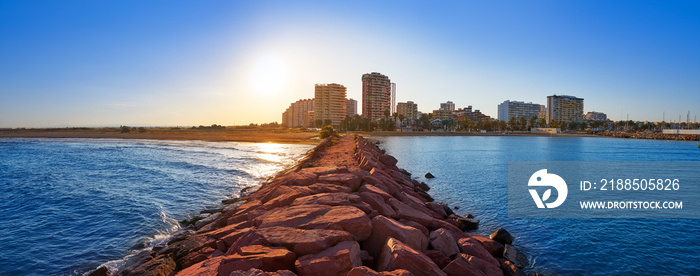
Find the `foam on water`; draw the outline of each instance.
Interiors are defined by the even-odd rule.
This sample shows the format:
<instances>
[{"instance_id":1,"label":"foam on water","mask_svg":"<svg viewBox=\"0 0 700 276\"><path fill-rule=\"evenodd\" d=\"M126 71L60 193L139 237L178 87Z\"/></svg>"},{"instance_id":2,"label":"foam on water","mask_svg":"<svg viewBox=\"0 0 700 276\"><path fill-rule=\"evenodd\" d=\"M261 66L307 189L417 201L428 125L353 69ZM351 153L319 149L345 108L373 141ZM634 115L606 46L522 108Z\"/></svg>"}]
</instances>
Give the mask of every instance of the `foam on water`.
<instances>
[{"instance_id":1,"label":"foam on water","mask_svg":"<svg viewBox=\"0 0 700 276\"><path fill-rule=\"evenodd\" d=\"M179 228L178 221L197 215L200 210L216 207L224 199L237 194L242 189L260 184L263 180L288 167L309 150L312 146L259 143L245 143L100 139L0 139L0 211L4 217L0 229L0 275L80 275L103 264L110 268L120 268L127 257L166 242Z\"/></svg>"}]
</instances>

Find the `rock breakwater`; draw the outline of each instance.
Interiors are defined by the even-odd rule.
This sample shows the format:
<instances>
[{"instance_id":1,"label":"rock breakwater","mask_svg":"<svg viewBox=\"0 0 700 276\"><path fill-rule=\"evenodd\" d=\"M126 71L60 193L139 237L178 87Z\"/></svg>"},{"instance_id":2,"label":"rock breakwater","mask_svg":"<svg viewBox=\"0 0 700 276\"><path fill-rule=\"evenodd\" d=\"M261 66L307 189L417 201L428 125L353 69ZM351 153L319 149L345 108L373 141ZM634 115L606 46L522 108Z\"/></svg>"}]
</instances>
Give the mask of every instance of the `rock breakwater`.
<instances>
[{"instance_id":1,"label":"rock breakwater","mask_svg":"<svg viewBox=\"0 0 700 276\"><path fill-rule=\"evenodd\" d=\"M117 274L124 275L359 275L525 275L520 270L522 255L513 253L511 235L501 228L491 238L464 232L478 227L478 220L457 215L446 205L434 202L427 192L428 186L411 178L409 173L396 167L397 159L386 154L371 142L358 135L330 136L307 155L298 165L280 174L255 192L242 196L240 200L227 200L222 207L194 225L176 235L165 245L156 247L131 258ZM104 268L95 270L94 274L109 274Z\"/></svg>"}]
</instances>

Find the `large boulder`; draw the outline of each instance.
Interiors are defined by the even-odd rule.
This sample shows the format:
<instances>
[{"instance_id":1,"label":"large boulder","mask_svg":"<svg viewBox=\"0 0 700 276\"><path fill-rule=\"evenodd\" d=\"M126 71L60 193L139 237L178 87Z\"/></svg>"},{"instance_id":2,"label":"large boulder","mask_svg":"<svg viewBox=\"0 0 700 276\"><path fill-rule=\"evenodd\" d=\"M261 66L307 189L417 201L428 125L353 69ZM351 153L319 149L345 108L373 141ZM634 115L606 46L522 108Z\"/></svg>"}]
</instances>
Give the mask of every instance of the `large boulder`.
<instances>
[{"instance_id":1,"label":"large boulder","mask_svg":"<svg viewBox=\"0 0 700 276\"><path fill-rule=\"evenodd\" d=\"M293 201L291 205L305 205L314 204L334 206L341 206L345 205L350 206L354 206L360 209L366 213L370 213L373 209L370 205L362 201L361 197L355 194L341 193L321 193L319 194L310 195L298 198Z\"/></svg>"},{"instance_id":2,"label":"large boulder","mask_svg":"<svg viewBox=\"0 0 700 276\"><path fill-rule=\"evenodd\" d=\"M452 260L448 257L441 253L440 251L436 250L428 250L423 253L432 260L438 267L442 269L449 264Z\"/></svg>"},{"instance_id":3,"label":"large boulder","mask_svg":"<svg viewBox=\"0 0 700 276\"><path fill-rule=\"evenodd\" d=\"M295 276L298 275L291 271L287 270L281 270L273 272L267 272L254 268L244 271L242 270L234 271L229 275L227 276Z\"/></svg>"},{"instance_id":4,"label":"large boulder","mask_svg":"<svg viewBox=\"0 0 700 276\"><path fill-rule=\"evenodd\" d=\"M359 192L358 195L364 202L368 204L381 215L392 218L396 218L396 213L392 207L385 203L385 202L381 195L371 192ZM370 185L364 185L367 186L372 186Z\"/></svg>"},{"instance_id":5,"label":"large boulder","mask_svg":"<svg viewBox=\"0 0 700 276\"><path fill-rule=\"evenodd\" d=\"M391 237L400 241L417 251L422 251L427 249L428 243L427 237L419 230L409 226L404 225L390 218L379 215L372 219L372 231L370 236L363 244L365 249L371 256L378 257L383 247L385 247L387 239Z\"/></svg>"},{"instance_id":6,"label":"large boulder","mask_svg":"<svg viewBox=\"0 0 700 276\"><path fill-rule=\"evenodd\" d=\"M282 247L268 247L260 245L242 246L235 254L231 255L223 256L220 264L218 270L219 275L230 275L232 271L243 270L248 270L252 268L256 268L265 271L292 270L294 269L294 263L296 259L296 255L292 252Z\"/></svg>"},{"instance_id":7,"label":"large boulder","mask_svg":"<svg viewBox=\"0 0 700 276\"><path fill-rule=\"evenodd\" d=\"M462 253L477 257L495 266L500 266L499 262L487 251L479 241L471 237L466 237L458 240L458 245Z\"/></svg>"},{"instance_id":8,"label":"large boulder","mask_svg":"<svg viewBox=\"0 0 700 276\"><path fill-rule=\"evenodd\" d=\"M148 258L148 260L137 267L133 269L122 271L118 275L131 276L158 276L169 275L176 270L177 265L174 259L169 255L162 255L155 258Z\"/></svg>"},{"instance_id":9,"label":"large boulder","mask_svg":"<svg viewBox=\"0 0 700 276\"><path fill-rule=\"evenodd\" d=\"M488 276L503 276L503 272L501 271L499 266L494 266L494 265L475 257L465 254L460 254L449 264L442 270L450 276L455 275L455 276L459 275Z\"/></svg>"},{"instance_id":10,"label":"large boulder","mask_svg":"<svg viewBox=\"0 0 700 276\"><path fill-rule=\"evenodd\" d=\"M333 275L347 275L352 268L362 265L360 254L360 245L355 241L344 241L317 254L313 255L308 255L301 257L295 262L295 266L299 275Z\"/></svg>"},{"instance_id":11,"label":"large boulder","mask_svg":"<svg viewBox=\"0 0 700 276\"><path fill-rule=\"evenodd\" d=\"M348 187L343 186L335 184L321 183L316 183L309 186L307 187L312 190L313 193L350 193L352 192L350 188Z\"/></svg>"},{"instance_id":12,"label":"large boulder","mask_svg":"<svg viewBox=\"0 0 700 276\"><path fill-rule=\"evenodd\" d=\"M424 254L411 248L405 244L393 238L389 238L381 252L377 264L377 269L380 271L391 271L397 269L404 269L409 271L416 276L435 276L446 275L443 271Z\"/></svg>"},{"instance_id":13,"label":"large boulder","mask_svg":"<svg viewBox=\"0 0 700 276\"><path fill-rule=\"evenodd\" d=\"M337 167L313 167L309 168L303 168L298 172L311 173L318 175L322 175L331 174L342 172L340 171L342 170ZM346 168L345 171L347 171Z\"/></svg>"},{"instance_id":14,"label":"large boulder","mask_svg":"<svg viewBox=\"0 0 700 276\"><path fill-rule=\"evenodd\" d=\"M350 173L340 173L338 174L329 174L320 176L318 180L319 182L326 183L337 184L348 187L353 191L357 191L359 188L361 183L361 179L357 175Z\"/></svg>"},{"instance_id":15,"label":"large boulder","mask_svg":"<svg viewBox=\"0 0 700 276\"><path fill-rule=\"evenodd\" d=\"M489 238L476 234L467 234L467 236L471 237L479 241L483 246L492 256L497 257L501 257L503 256L504 248L505 250L504 245Z\"/></svg>"},{"instance_id":16,"label":"large boulder","mask_svg":"<svg viewBox=\"0 0 700 276\"><path fill-rule=\"evenodd\" d=\"M506 243L505 248L503 253L503 257L519 268L527 267L529 264L527 257L513 246Z\"/></svg>"},{"instance_id":17,"label":"large boulder","mask_svg":"<svg viewBox=\"0 0 700 276\"><path fill-rule=\"evenodd\" d=\"M398 217L404 219L417 222L424 226L429 228L434 218L429 215L418 210L394 198L391 198L388 203L396 212Z\"/></svg>"},{"instance_id":18,"label":"large boulder","mask_svg":"<svg viewBox=\"0 0 700 276\"><path fill-rule=\"evenodd\" d=\"M263 199L265 203L263 205L264 209L268 210L279 207L286 206L292 203L295 199L309 195L313 193L311 189L307 187L285 186L279 186L271 192Z\"/></svg>"},{"instance_id":19,"label":"large boulder","mask_svg":"<svg viewBox=\"0 0 700 276\"><path fill-rule=\"evenodd\" d=\"M359 193L366 192L375 193L383 198L384 202L388 202L389 198L394 198L390 194L383 190L373 185L367 184L363 185L362 185L358 191ZM367 177L372 178L371 176L367 176Z\"/></svg>"},{"instance_id":20,"label":"large boulder","mask_svg":"<svg viewBox=\"0 0 700 276\"><path fill-rule=\"evenodd\" d=\"M455 256L456 254L460 253L459 247L457 245L456 241L450 232L443 228L434 231L430 233L430 237L429 238L432 248L439 251L446 256L449 257Z\"/></svg>"},{"instance_id":21,"label":"large boulder","mask_svg":"<svg viewBox=\"0 0 700 276\"><path fill-rule=\"evenodd\" d=\"M176 276L218 276L218 269L222 259L223 259L223 255L219 257L216 257L208 259L193 265L182 270L177 273Z\"/></svg>"},{"instance_id":22,"label":"large boulder","mask_svg":"<svg viewBox=\"0 0 700 276\"><path fill-rule=\"evenodd\" d=\"M414 276L411 272L403 269L399 269L391 271L377 272L366 266L359 266L361 267L356 267L351 270L346 276Z\"/></svg>"},{"instance_id":23,"label":"large boulder","mask_svg":"<svg viewBox=\"0 0 700 276\"><path fill-rule=\"evenodd\" d=\"M343 241L350 241L354 239L353 235L345 231L339 230L317 229L300 229L275 226L276 227L259 228L258 230L270 244L277 246L282 246L294 252L297 256L301 256L318 253Z\"/></svg>"},{"instance_id":24,"label":"large boulder","mask_svg":"<svg viewBox=\"0 0 700 276\"><path fill-rule=\"evenodd\" d=\"M234 241L232 237L226 236L230 238L229 240L224 240L225 245L230 242L231 244L228 249L226 253L228 255L240 253L241 248L254 245L260 245L265 246L269 245L268 241L257 231L252 229L248 229L248 231L242 232Z\"/></svg>"},{"instance_id":25,"label":"large boulder","mask_svg":"<svg viewBox=\"0 0 700 276\"><path fill-rule=\"evenodd\" d=\"M526 274L516 267L514 264L507 260L501 259L499 259L500 264L500 268L503 273L504 276L526 276Z\"/></svg>"},{"instance_id":26,"label":"large boulder","mask_svg":"<svg viewBox=\"0 0 700 276\"><path fill-rule=\"evenodd\" d=\"M275 209L265 214L259 218L259 228L278 226L306 229L322 229L343 230L352 233L356 240L361 241L367 239L371 232L371 222L364 212L357 208L352 206L339 206L313 205L305 205L291 206Z\"/></svg>"},{"instance_id":27,"label":"large boulder","mask_svg":"<svg viewBox=\"0 0 700 276\"><path fill-rule=\"evenodd\" d=\"M513 240L512 236L508 231L503 228L500 228L497 230L489 236L492 240L496 241L504 245L508 244L512 244Z\"/></svg>"},{"instance_id":28,"label":"large boulder","mask_svg":"<svg viewBox=\"0 0 700 276\"><path fill-rule=\"evenodd\" d=\"M378 158L378 160L382 163L387 166L394 166L397 164L398 160L394 157L390 155L380 155Z\"/></svg>"}]
</instances>

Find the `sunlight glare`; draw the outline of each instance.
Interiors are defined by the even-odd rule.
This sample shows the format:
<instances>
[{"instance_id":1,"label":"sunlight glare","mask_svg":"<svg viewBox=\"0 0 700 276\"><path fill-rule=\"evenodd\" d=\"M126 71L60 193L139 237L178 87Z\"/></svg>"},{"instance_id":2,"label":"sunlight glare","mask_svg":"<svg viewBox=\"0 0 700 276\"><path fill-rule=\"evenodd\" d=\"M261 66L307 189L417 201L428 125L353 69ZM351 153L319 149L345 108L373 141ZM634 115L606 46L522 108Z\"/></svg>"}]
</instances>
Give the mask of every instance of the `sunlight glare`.
<instances>
[{"instance_id":1,"label":"sunlight glare","mask_svg":"<svg viewBox=\"0 0 700 276\"><path fill-rule=\"evenodd\" d=\"M252 81L256 91L268 94L280 92L280 91L284 86L287 73L284 65L282 61L274 57L266 57L257 61L252 72Z\"/></svg>"}]
</instances>

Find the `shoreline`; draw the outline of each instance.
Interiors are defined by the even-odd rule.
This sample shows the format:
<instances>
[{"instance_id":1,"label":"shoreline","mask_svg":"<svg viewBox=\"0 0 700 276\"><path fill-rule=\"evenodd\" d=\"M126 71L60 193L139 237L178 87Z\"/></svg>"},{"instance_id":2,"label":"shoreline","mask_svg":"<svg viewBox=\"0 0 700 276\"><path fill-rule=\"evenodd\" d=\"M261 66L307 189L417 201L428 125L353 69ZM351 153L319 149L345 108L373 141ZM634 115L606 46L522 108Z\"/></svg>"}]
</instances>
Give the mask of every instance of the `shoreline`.
<instances>
[{"instance_id":1,"label":"shoreline","mask_svg":"<svg viewBox=\"0 0 700 276\"><path fill-rule=\"evenodd\" d=\"M158 140L191 141L230 142L271 143L302 144L314 145L319 143L318 132L299 132L265 131L197 130L184 129L180 130L165 130L167 129L149 130L144 133L120 133L119 131L98 129L79 130L71 129L53 129L49 130L41 129L35 130L0 130L0 138L77 138L100 139L141 139Z\"/></svg>"},{"instance_id":2,"label":"shoreline","mask_svg":"<svg viewBox=\"0 0 700 276\"><path fill-rule=\"evenodd\" d=\"M502 228L489 237L468 233L478 227L479 220L469 216L460 216L443 204L435 203L428 193L428 186L410 178L410 173L395 167L397 160L380 149L373 143L357 135L335 136L322 141L294 166L277 174L272 180L262 185L255 192L241 191L241 197L224 201L221 207L174 236L167 244L159 245L129 260L116 275L240 275L259 272L264 275L378 275L383 272L393 275L461 275L466 270L492 275L524 275L519 267L527 267L527 259L511 245L512 237ZM104 266L93 271L91 275L111 275Z\"/></svg>"}]
</instances>

